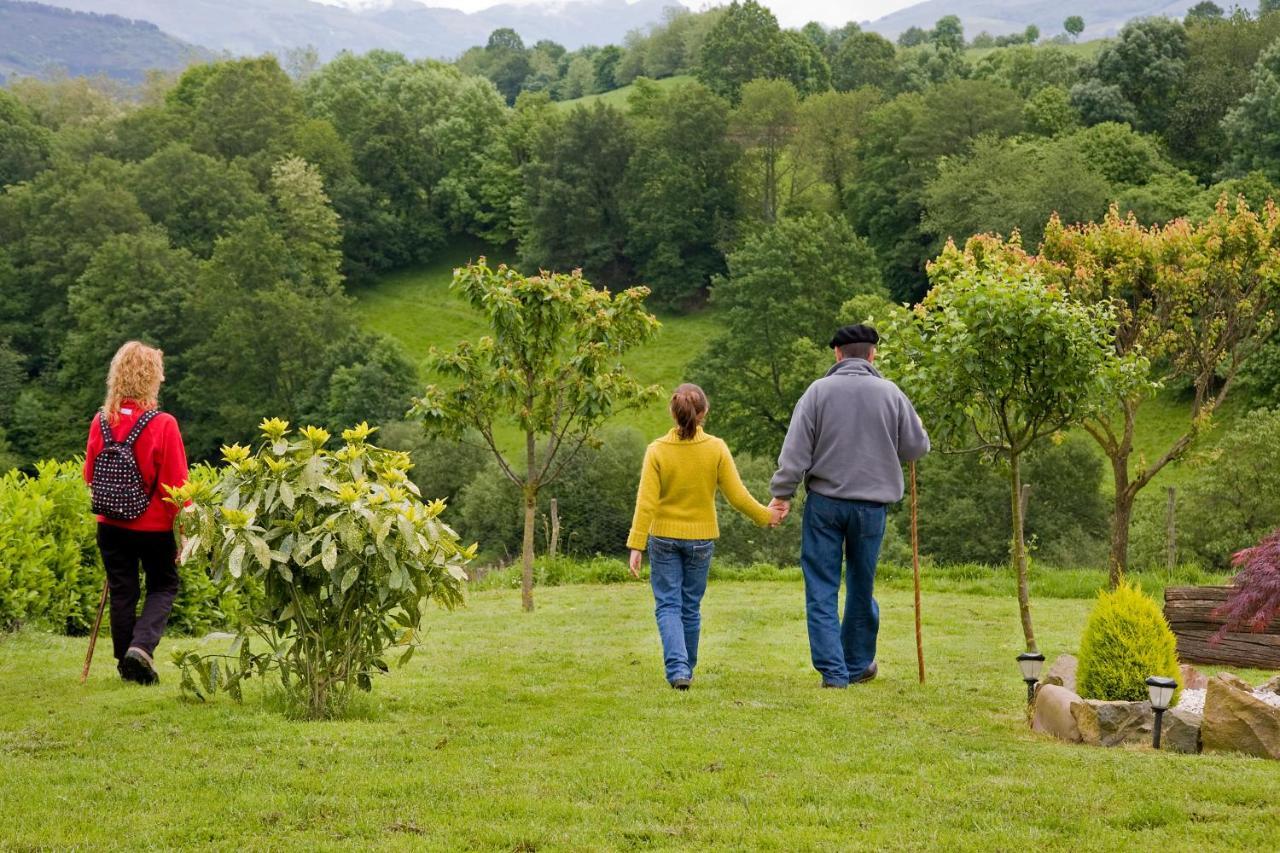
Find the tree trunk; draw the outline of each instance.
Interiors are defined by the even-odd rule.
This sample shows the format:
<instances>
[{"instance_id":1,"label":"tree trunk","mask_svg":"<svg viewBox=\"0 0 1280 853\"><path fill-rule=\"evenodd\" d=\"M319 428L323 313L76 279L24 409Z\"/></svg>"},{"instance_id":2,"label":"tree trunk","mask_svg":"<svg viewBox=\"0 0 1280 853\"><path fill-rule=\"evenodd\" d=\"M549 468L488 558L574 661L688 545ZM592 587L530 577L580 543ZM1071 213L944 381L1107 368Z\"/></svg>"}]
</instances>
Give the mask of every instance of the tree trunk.
<instances>
[{"instance_id":1,"label":"tree trunk","mask_svg":"<svg viewBox=\"0 0 1280 853\"><path fill-rule=\"evenodd\" d=\"M560 524L558 510L558 499L552 498L550 502L550 530L549 553L550 559L555 559L558 555L560 531Z\"/></svg>"},{"instance_id":2,"label":"tree trunk","mask_svg":"<svg viewBox=\"0 0 1280 853\"><path fill-rule=\"evenodd\" d=\"M1127 564L1130 528L1133 506L1136 496L1136 492L1129 480L1128 453L1119 453L1111 458L1115 493L1112 518L1109 557L1109 584L1111 589L1115 589L1123 579Z\"/></svg>"},{"instance_id":3,"label":"tree trunk","mask_svg":"<svg viewBox=\"0 0 1280 853\"><path fill-rule=\"evenodd\" d=\"M1027 652L1038 652L1032 622L1029 594L1028 568L1024 537L1023 504L1023 494L1020 476L1020 461L1019 454L1013 452L1010 457L1010 463L1012 518L1012 557L1017 578L1017 590L1021 620Z\"/></svg>"},{"instance_id":4,"label":"tree trunk","mask_svg":"<svg viewBox=\"0 0 1280 853\"><path fill-rule=\"evenodd\" d=\"M533 585L534 543L536 520L536 493L526 486L525 501L525 516L522 555L522 606L525 612L532 612L534 608L532 591Z\"/></svg>"}]
</instances>

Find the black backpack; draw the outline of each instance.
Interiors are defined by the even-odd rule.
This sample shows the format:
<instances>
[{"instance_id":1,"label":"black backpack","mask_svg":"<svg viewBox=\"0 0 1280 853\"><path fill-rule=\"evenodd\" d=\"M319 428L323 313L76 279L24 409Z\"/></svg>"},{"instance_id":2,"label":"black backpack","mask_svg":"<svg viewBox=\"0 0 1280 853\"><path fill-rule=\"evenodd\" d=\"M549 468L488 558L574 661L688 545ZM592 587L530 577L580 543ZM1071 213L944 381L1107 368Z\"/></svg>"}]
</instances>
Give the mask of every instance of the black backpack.
<instances>
[{"instance_id":1,"label":"black backpack","mask_svg":"<svg viewBox=\"0 0 1280 853\"><path fill-rule=\"evenodd\" d=\"M132 521L143 515L151 502L158 480L148 492L134 454L134 445L145 427L160 412L150 409L143 414L122 442L114 442L106 413L100 413L99 420L104 446L95 458L91 473L92 512L113 520Z\"/></svg>"}]
</instances>

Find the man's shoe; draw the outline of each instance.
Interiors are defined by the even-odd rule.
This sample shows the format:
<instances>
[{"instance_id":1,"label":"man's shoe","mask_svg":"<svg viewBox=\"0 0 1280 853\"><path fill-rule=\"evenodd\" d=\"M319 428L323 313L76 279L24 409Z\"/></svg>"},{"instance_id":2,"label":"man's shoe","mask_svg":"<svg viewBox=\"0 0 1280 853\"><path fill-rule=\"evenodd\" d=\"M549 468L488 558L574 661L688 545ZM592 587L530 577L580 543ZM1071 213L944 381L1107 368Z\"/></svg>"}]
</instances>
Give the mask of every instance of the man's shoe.
<instances>
[{"instance_id":1,"label":"man's shoe","mask_svg":"<svg viewBox=\"0 0 1280 853\"><path fill-rule=\"evenodd\" d=\"M155 670L151 656L142 649L135 647L131 647L117 668L125 680L133 681L142 685L153 685L159 682L159 677Z\"/></svg>"},{"instance_id":2,"label":"man's shoe","mask_svg":"<svg viewBox=\"0 0 1280 853\"><path fill-rule=\"evenodd\" d=\"M878 669L877 663L873 661L863 672L858 678L852 680L852 684L859 684L868 682L872 680L877 676Z\"/></svg>"},{"instance_id":3,"label":"man's shoe","mask_svg":"<svg viewBox=\"0 0 1280 853\"><path fill-rule=\"evenodd\" d=\"M822 683L822 688L827 689L847 689L848 685L847 683L842 683L827 681L825 679Z\"/></svg>"},{"instance_id":4,"label":"man's shoe","mask_svg":"<svg viewBox=\"0 0 1280 853\"><path fill-rule=\"evenodd\" d=\"M688 677L679 677L674 679L670 682L672 687L677 690L686 691L690 689L692 679Z\"/></svg>"}]
</instances>

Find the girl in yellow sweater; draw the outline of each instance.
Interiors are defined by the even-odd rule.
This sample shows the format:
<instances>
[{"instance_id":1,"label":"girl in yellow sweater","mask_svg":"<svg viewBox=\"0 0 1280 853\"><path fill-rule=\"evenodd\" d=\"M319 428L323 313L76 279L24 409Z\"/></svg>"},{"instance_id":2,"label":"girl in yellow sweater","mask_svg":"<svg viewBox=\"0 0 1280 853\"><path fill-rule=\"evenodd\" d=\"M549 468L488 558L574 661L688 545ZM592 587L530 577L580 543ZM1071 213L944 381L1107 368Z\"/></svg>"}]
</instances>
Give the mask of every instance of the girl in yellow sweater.
<instances>
[{"instance_id":1,"label":"girl in yellow sweater","mask_svg":"<svg viewBox=\"0 0 1280 853\"><path fill-rule=\"evenodd\" d=\"M700 602L705 592L715 539L719 536L715 504L717 490L723 493L730 504L760 526L777 526L784 514L758 503L744 487L725 441L703 432L702 425L709 408L706 395L697 385L685 384L676 389L669 408L677 427L647 447L628 544L631 574L638 578L644 549L648 548L656 619L663 646L667 681L676 689L688 690L696 664L700 629Z\"/></svg>"}]
</instances>

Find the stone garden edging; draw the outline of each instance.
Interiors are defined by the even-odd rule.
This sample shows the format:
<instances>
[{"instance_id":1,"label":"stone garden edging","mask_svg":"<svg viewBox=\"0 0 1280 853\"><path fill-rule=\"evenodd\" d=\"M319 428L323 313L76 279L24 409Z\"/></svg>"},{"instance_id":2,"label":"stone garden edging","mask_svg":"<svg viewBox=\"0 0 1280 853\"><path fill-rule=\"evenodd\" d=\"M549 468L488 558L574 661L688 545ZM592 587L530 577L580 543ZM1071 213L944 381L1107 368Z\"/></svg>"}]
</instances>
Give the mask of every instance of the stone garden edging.
<instances>
[{"instance_id":1,"label":"stone garden edging","mask_svg":"<svg viewBox=\"0 0 1280 853\"><path fill-rule=\"evenodd\" d=\"M1280 760L1280 675L1257 688L1226 672L1209 678L1184 664L1182 675L1187 691L1203 690L1204 702L1186 702L1187 707L1175 706L1164 713L1161 733L1162 749L1179 753L1232 752ZM1031 729L1068 742L1097 746L1150 745L1154 720L1150 702L1103 701L1081 698L1075 691L1076 658L1064 654L1056 660L1036 690L1031 716Z\"/></svg>"}]
</instances>

